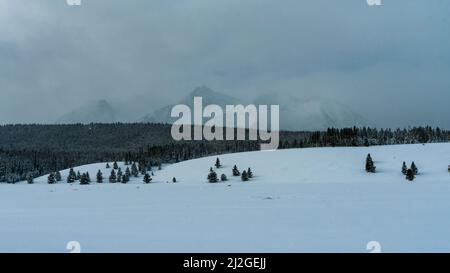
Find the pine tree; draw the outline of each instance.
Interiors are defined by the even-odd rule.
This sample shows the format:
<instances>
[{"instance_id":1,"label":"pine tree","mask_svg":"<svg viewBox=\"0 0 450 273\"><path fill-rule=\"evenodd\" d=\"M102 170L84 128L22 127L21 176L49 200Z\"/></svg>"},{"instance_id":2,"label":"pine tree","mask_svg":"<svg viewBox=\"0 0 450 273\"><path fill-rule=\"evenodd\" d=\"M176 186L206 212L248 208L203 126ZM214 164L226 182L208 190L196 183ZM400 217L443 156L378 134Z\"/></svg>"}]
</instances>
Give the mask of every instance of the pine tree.
<instances>
[{"instance_id":1,"label":"pine tree","mask_svg":"<svg viewBox=\"0 0 450 273\"><path fill-rule=\"evenodd\" d=\"M212 170L211 170L207 177L207 178L210 183L214 183L218 181L216 172L215 172Z\"/></svg>"},{"instance_id":2,"label":"pine tree","mask_svg":"<svg viewBox=\"0 0 450 273\"><path fill-rule=\"evenodd\" d=\"M131 173L129 167L127 167L125 173L126 176L130 177L131 175Z\"/></svg>"},{"instance_id":3,"label":"pine tree","mask_svg":"<svg viewBox=\"0 0 450 273\"><path fill-rule=\"evenodd\" d=\"M109 163L106 163L106 169L109 169L110 167Z\"/></svg>"},{"instance_id":4,"label":"pine tree","mask_svg":"<svg viewBox=\"0 0 450 273\"><path fill-rule=\"evenodd\" d=\"M88 183L92 182L91 181L90 175L89 172L86 172L86 178Z\"/></svg>"},{"instance_id":5,"label":"pine tree","mask_svg":"<svg viewBox=\"0 0 450 273\"><path fill-rule=\"evenodd\" d=\"M401 170L402 174L406 175L408 167L407 169L407 167L405 162L403 162L402 169Z\"/></svg>"},{"instance_id":6,"label":"pine tree","mask_svg":"<svg viewBox=\"0 0 450 273\"><path fill-rule=\"evenodd\" d=\"M114 161L113 165L113 169L116 170L118 169L118 165L116 161Z\"/></svg>"},{"instance_id":7,"label":"pine tree","mask_svg":"<svg viewBox=\"0 0 450 273\"><path fill-rule=\"evenodd\" d=\"M367 138L365 138L364 141L364 146L369 147L370 146L369 142Z\"/></svg>"},{"instance_id":8,"label":"pine tree","mask_svg":"<svg viewBox=\"0 0 450 273\"><path fill-rule=\"evenodd\" d=\"M149 174L150 173L145 173L143 178L143 182L147 184L150 183L150 182L152 179Z\"/></svg>"},{"instance_id":9,"label":"pine tree","mask_svg":"<svg viewBox=\"0 0 450 273\"><path fill-rule=\"evenodd\" d=\"M375 173L375 170L376 168L374 164L370 154L368 154L366 160L366 168L365 166L366 171L371 173Z\"/></svg>"},{"instance_id":10,"label":"pine tree","mask_svg":"<svg viewBox=\"0 0 450 273\"><path fill-rule=\"evenodd\" d=\"M50 173L47 180L48 182L48 184L54 184L55 182L55 177L53 173Z\"/></svg>"},{"instance_id":11,"label":"pine tree","mask_svg":"<svg viewBox=\"0 0 450 273\"><path fill-rule=\"evenodd\" d=\"M75 181L76 175L74 174L69 174L67 178L67 183L74 183Z\"/></svg>"},{"instance_id":12,"label":"pine tree","mask_svg":"<svg viewBox=\"0 0 450 273\"><path fill-rule=\"evenodd\" d=\"M252 178L253 176L253 174L250 168L248 168L247 172L248 178Z\"/></svg>"},{"instance_id":13,"label":"pine tree","mask_svg":"<svg viewBox=\"0 0 450 273\"><path fill-rule=\"evenodd\" d=\"M241 179L243 181L248 181L249 180L247 172L245 170L242 172Z\"/></svg>"},{"instance_id":14,"label":"pine tree","mask_svg":"<svg viewBox=\"0 0 450 273\"><path fill-rule=\"evenodd\" d=\"M138 168L139 172L143 175L145 175L145 171L147 170L146 164L144 162L140 162Z\"/></svg>"},{"instance_id":15,"label":"pine tree","mask_svg":"<svg viewBox=\"0 0 450 273\"><path fill-rule=\"evenodd\" d=\"M221 166L221 164L219 158L217 158L216 161L215 166L216 168L220 168Z\"/></svg>"},{"instance_id":16,"label":"pine tree","mask_svg":"<svg viewBox=\"0 0 450 273\"><path fill-rule=\"evenodd\" d=\"M177 182L176 178L174 177L173 176L172 182L175 183Z\"/></svg>"},{"instance_id":17,"label":"pine tree","mask_svg":"<svg viewBox=\"0 0 450 273\"><path fill-rule=\"evenodd\" d=\"M77 182L78 181L82 178L81 177L80 171L77 171L76 178Z\"/></svg>"},{"instance_id":18,"label":"pine tree","mask_svg":"<svg viewBox=\"0 0 450 273\"><path fill-rule=\"evenodd\" d=\"M60 171L56 171L55 174L55 178L56 182L60 182L62 179Z\"/></svg>"},{"instance_id":19,"label":"pine tree","mask_svg":"<svg viewBox=\"0 0 450 273\"><path fill-rule=\"evenodd\" d=\"M34 179L32 174L30 173L28 174L26 180L27 178L27 183L29 184L33 184L34 183Z\"/></svg>"},{"instance_id":20,"label":"pine tree","mask_svg":"<svg viewBox=\"0 0 450 273\"><path fill-rule=\"evenodd\" d=\"M131 169L131 173L134 177L138 177L139 173L135 162L133 162Z\"/></svg>"},{"instance_id":21,"label":"pine tree","mask_svg":"<svg viewBox=\"0 0 450 273\"><path fill-rule=\"evenodd\" d=\"M117 175L118 176L122 176L123 174L121 168L118 168Z\"/></svg>"},{"instance_id":22,"label":"pine tree","mask_svg":"<svg viewBox=\"0 0 450 273\"><path fill-rule=\"evenodd\" d=\"M226 175L224 174L222 174L221 177L221 181L227 181L228 180Z\"/></svg>"},{"instance_id":23,"label":"pine tree","mask_svg":"<svg viewBox=\"0 0 450 273\"><path fill-rule=\"evenodd\" d=\"M75 182L76 178L76 174L73 168L70 168L69 174L67 178L67 182L70 183L71 183Z\"/></svg>"},{"instance_id":24,"label":"pine tree","mask_svg":"<svg viewBox=\"0 0 450 273\"><path fill-rule=\"evenodd\" d=\"M406 175L406 179L410 181L413 181L415 177L414 172L412 169L408 169Z\"/></svg>"},{"instance_id":25,"label":"pine tree","mask_svg":"<svg viewBox=\"0 0 450 273\"><path fill-rule=\"evenodd\" d=\"M123 176L118 174L117 172L117 177L116 181L119 183L121 183L123 179Z\"/></svg>"},{"instance_id":26,"label":"pine tree","mask_svg":"<svg viewBox=\"0 0 450 273\"><path fill-rule=\"evenodd\" d=\"M88 174L84 173L80 176L80 185L85 185L89 184L87 177L87 175Z\"/></svg>"},{"instance_id":27,"label":"pine tree","mask_svg":"<svg viewBox=\"0 0 450 273\"><path fill-rule=\"evenodd\" d=\"M415 164L414 161L413 161L411 165L411 167L410 167L414 174L415 175L419 174L418 173L418 169Z\"/></svg>"},{"instance_id":28,"label":"pine tree","mask_svg":"<svg viewBox=\"0 0 450 273\"><path fill-rule=\"evenodd\" d=\"M103 181L103 175L100 169L99 169L97 173L96 178L97 183L102 183Z\"/></svg>"},{"instance_id":29,"label":"pine tree","mask_svg":"<svg viewBox=\"0 0 450 273\"><path fill-rule=\"evenodd\" d=\"M111 172L109 179L109 182L112 183L116 183L116 178L117 180L116 174L114 170L114 168Z\"/></svg>"},{"instance_id":30,"label":"pine tree","mask_svg":"<svg viewBox=\"0 0 450 273\"><path fill-rule=\"evenodd\" d=\"M122 183L125 184L129 182L129 178L130 176L125 173L122 178Z\"/></svg>"},{"instance_id":31,"label":"pine tree","mask_svg":"<svg viewBox=\"0 0 450 273\"><path fill-rule=\"evenodd\" d=\"M236 165L234 165L232 172L234 177L235 176L240 176L240 174L239 170L238 170Z\"/></svg>"}]
</instances>

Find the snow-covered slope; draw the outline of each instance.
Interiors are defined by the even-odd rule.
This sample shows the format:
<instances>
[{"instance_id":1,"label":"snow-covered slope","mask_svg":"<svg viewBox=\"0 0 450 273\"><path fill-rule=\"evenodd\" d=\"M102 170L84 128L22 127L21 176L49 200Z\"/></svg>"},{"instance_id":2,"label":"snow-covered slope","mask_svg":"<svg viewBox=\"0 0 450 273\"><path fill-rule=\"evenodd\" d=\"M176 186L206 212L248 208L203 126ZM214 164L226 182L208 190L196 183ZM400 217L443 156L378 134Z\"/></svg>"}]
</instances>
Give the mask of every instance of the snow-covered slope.
<instances>
[{"instance_id":1,"label":"snow-covered slope","mask_svg":"<svg viewBox=\"0 0 450 273\"><path fill-rule=\"evenodd\" d=\"M440 144L383 146L350 148L320 148L254 152L223 155L219 157L223 166L216 172L226 174L231 181L210 184L206 182L206 176L216 157L203 158L166 166L160 171L156 171L151 184L142 184L142 175L128 184L93 183L86 186L63 183L48 185L45 177L37 179L35 185L20 184L0 186L0 251L41 251L64 252L67 241L79 241L84 252L102 251L199 252L367 252L366 246L369 241L378 241L385 252L405 251L409 252L450 252L450 177L447 167L450 162L450 143ZM402 162L415 160L420 173L413 182L407 182L400 172ZM242 182L230 174L234 163L241 169L251 167L255 176L250 182ZM364 163L367 153L371 153L377 167L377 173L369 174L364 172ZM104 163L75 168L81 172L89 171L93 179L97 170L104 167ZM165 183L176 176L178 183Z\"/></svg>"}]
</instances>

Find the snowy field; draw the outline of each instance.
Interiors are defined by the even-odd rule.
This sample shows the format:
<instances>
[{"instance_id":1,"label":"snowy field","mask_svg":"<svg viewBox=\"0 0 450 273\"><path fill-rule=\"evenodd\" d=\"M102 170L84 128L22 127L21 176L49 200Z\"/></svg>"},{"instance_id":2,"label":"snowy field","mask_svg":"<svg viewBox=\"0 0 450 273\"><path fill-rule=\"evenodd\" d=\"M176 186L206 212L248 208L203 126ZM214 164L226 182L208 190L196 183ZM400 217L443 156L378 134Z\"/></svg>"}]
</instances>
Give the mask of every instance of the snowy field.
<instances>
[{"instance_id":1,"label":"snowy field","mask_svg":"<svg viewBox=\"0 0 450 273\"><path fill-rule=\"evenodd\" d=\"M217 171L219 177L224 172L230 180L213 184L206 183L206 177L216 157L197 159L163 167L161 171L156 171L151 184L143 184L142 175L128 184L107 184L110 170L105 169L105 163L76 167L80 172L89 171L93 183L89 185L69 184L65 182L68 171L62 171L63 181L53 185L47 184L47 177L38 178L32 186L23 182L16 184L0 184L0 252L68 252L65 245L70 241L79 241L82 252L368 252L366 246L369 241L379 241L383 252L450 252L450 174L446 168L450 163L450 143L440 144L384 146L349 148L319 148L256 152L223 155L219 157L223 167ZM409 165L414 160L420 172L413 182L407 182L400 171L403 160ZM230 174L234 163L241 170L251 167L255 177L247 183ZM377 168L377 173L369 174L364 171L365 157L370 152ZM95 174L101 168L104 175L104 184L95 184ZM178 183L171 183L172 177L177 177Z\"/></svg>"}]
</instances>

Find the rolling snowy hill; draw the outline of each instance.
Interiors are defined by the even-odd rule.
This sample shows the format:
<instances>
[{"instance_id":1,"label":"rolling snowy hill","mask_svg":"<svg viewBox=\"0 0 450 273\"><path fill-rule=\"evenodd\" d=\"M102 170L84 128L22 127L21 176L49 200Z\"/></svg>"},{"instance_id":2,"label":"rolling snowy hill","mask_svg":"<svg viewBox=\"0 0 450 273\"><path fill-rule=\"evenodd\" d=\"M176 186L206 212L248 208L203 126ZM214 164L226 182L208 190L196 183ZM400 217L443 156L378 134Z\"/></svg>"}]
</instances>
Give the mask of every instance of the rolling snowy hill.
<instances>
[{"instance_id":1,"label":"rolling snowy hill","mask_svg":"<svg viewBox=\"0 0 450 273\"><path fill-rule=\"evenodd\" d=\"M314 148L229 154L219 156L223 167L217 170L218 174L225 173L231 180L212 184L206 182L206 176L216 157L201 158L166 166L160 171L156 171L151 184L142 184L142 175L126 184L93 183L85 186L62 182L52 185L46 184L46 176L36 179L34 186L23 183L0 186L0 251L35 251L64 252L68 241L79 241L83 252L297 252L368 252L366 246L369 241L379 241L384 252L449 252L450 246L450 176L446 166L450 163L450 143L437 144L383 146L348 148ZM419 169L419 174L413 182L407 182L400 172L402 161L409 163L414 160ZM234 163L241 169L252 167L254 177L247 183L230 174ZM102 169L106 181L110 170L104 169L104 162L75 168L81 172L89 171L93 180L98 169ZM377 167L377 173L369 174L364 171L364 163L367 153L371 153ZM178 183L169 182L176 176ZM62 173L64 182L67 170Z\"/></svg>"}]
</instances>

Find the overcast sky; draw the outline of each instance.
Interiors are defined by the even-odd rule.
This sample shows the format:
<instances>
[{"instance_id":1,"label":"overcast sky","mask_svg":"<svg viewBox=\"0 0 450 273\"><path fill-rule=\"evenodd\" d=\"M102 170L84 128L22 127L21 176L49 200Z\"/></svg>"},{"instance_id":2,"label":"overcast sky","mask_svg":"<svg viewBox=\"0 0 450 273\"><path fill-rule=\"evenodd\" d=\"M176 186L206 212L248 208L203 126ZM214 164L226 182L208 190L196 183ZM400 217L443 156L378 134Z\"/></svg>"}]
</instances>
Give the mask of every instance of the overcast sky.
<instances>
[{"instance_id":1,"label":"overcast sky","mask_svg":"<svg viewBox=\"0 0 450 273\"><path fill-rule=\"evenodd\" d=\"M403 126L427 123L450 128L450 0L383 0L383 6L369 7L365 0L282 0L83 0L80 7L69 7L64 0L46 0L32 1L0 0L0 123L52 122L66 112L94 100L101 99L123 102L124 109L134 101L141 112L152 112L156 107L175 102L179 96L184 96L197 86L206 85L217 91L240 97L250 98L274 91L281 96L319 96L332 98L348 105L378 126Z\"/></svg>"}]
</instances>

